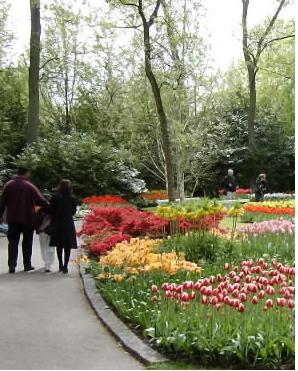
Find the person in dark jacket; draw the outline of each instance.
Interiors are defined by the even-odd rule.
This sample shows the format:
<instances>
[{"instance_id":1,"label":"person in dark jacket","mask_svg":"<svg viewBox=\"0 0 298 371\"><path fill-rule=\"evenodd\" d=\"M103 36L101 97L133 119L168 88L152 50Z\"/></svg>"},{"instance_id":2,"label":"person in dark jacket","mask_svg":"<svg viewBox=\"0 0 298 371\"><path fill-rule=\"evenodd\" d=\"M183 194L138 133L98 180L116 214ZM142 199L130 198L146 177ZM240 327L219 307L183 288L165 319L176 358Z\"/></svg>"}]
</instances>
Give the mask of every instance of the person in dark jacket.
<instances>
[{"instance_id":1,"label":"person in dark jacket","mask_svg":"<svg viewBox=\"0 0 298 371\"><path fill-rule=\"evenodd\" d=\"M76 232L73 217L76 212L77 202L72 193L71 180L62 179L58 187L57 193L53 195L50 204L50 211L52 219L50 227L50 233L51 237L50 242L50 246L56 246L58 260L59 262L59 271L63 271L63 273L68 273L68 266L71 250L77 248ZM64 252L64 262L63 259L63 250Z\"/></svg>"},{"instance_id":2,"label":"person in dark jacket","mask_svg":"<svg viewBox=\"0 0 298 371\"><path fill-rule=\"evenodd\" d=\"M27 167L20 167L17 172L17 176L5 184L2 194L0 205L0 223L2 223L4 212L6 212L6 216L8 227L8 231L7 235L8 241L8 259L9 273L15 273L15 269L17 264L18 250L18 246L21 233L23 236L22 247L24 271L30 271L35 268L31 265L33 235L35 226L35 206L42 206L47 207L48 203L37 188L29 181L30 171Z\"/></svg>"},{"instance_id":3,"label":"person in dark jacket","mask_svg":"<svg viewBox=\"0 0 298 371\"><path fill-rule=\"evenodd\" d=\"M266 192L267 187L267 183L266 174L259 174L258 178L256 180L255 199L258 202L263 201L265 192Z\"/></svg>"}]
</instances>

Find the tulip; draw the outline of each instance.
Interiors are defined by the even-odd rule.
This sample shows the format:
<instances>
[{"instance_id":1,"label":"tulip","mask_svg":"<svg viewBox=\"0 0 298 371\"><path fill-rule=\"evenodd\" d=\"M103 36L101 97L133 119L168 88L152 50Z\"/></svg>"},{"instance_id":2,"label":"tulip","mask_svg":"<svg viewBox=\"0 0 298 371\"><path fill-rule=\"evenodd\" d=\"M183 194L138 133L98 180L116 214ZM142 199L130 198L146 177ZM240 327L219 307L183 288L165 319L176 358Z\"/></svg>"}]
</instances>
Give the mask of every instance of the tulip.
<instances>
[{"instance_id":1,"label":"tulip","mask_svg":"<svg viewBox=\"0 0 298 371\"><path fill-rule=\"evenodd\" d=\"M244 312L245 311L245 307L241 302L238 307L238 311L240 312Z\"/></svg>"},{"instance_id":2,"label":"tulip","mask_svg":"<svg viewBox=\"0 0 298 371\"><path fill-rule=\"evenodd\" d=\"M288 300L288 307L291 309L295 307L295 303L294 300Z\"/></svg>"},{"instance_id":3,"label":"tulip","mask_svg":"<svg viewBox=\"0 0 298 371\"><path fill-rule=\"evenodd\" d=\"M252 303L256 305L257 303L258 305L259 301L257 297L258 296L253 296L252 301Z\"/></svg>"},{"instance_id":4,"label":"tulip","mask_svg":"<svg viewBox=\"0 0 298 371\"><path fill-rule=\"evenodd\" d=\"M175 291L178 293L182 293L183 289L183 285L179 285L177 286Z\"/></svg>"},{"instance_id":5,"label":"tulip","mask_svg":"<svg viewBox=\"0 0 298 371\"><path fill-rule=\"evenodd\" d=\"M234 298L238 298L239 294L239 290L234 290L232 293L232 295Z\"/></svg>"},{"instance_id":6,"label":"tulip","mask_svg":"<svg viewBox=\"0 0 298 371\"><path fill-rule=\"evenodd\" d=\"M247 300L247 295L245 293L241 293L240 296L241 303L242 302L246 302Z\"/></svg>"},{"instance_id":7,"label":"tulip","mask_svg":"<svg viewBox=\"0 0 298 371\"><path fill-rule=\"evenodd\" d=\"M266 291L263 290L259 291L258 296L259 300L260 299L264 298L265 294L265 292Z\"/></svg>"},{"instance_id":8,"label":"tulip","mask_svg":"<svg viewBox=\"0 0 298 371\"><path fill-rule=\"evenodd\" d=\"M231 266L230 265L229 263L225 263L224 265L224 269L227 270L229 270Z\"/></svg>"},{"instance_id":9,"label":"tulip","mask_svg":"<svg viewBox=\"0 0 298 371\"><path fill-rule=\"evenodd\" d=\"M277 304L282 307L284 307L285 306L287 302L285 298L277 298Z\"/></svg>"},{"instance_id":10,"label":"tulip","mask_svg":"<svg viewBox=\"0 0 298 371\"><path fill-rule=\"evenodd\" d=\"M227 296L223 298L225 299L223 300L225 304L229 305L230 303L230 298Z\"/></svg>"},{"instance_id":11,"label":"tulip","mask_svg":"<svg viewBox=\"0 0 298 371\"><path fill-rule=\"evenodd\" d=\"M245 279L246 281L246 283L251 283L251 276L247 275Z\"/></svg>"},{"instance_id":12,"label":"tulip","mask_svg":"<svg viewBox=\"0 0 298 371\"><path fill-rule=\"evenodd\" d=\"M173 296L172 292L168 290L165 292L165 296L167 299L171 299Z\"/></svg>"},{"instance_id":13,"label":"tulip","mask_svg":"<svg viewBox=\"0 0 298 371\"><path fill-rule=\"evenodd\" d=\"M285 299L289 299L293 297L293 295L288 291L290 290L286 290L283 296L284 296Z\"/></svg>"},{"instance_id":14,"label":"tulip","mask_svg":"<svg viewBox=\"0 0 298 371\"><path fill-rule=\"evenodd\" d=\"M185 292L184 291L181 295L181 301L186 302L188 302L190 299L189 294L188 294Z\"/></svg>"},{"instance_id":15,"label":"tulip","mask_svg":"<svg viewBox=\"0 0 298 371\"><path fill-rule=\"evenodd\" d=\"M263 266L265 262L263 258L260 258L258 262L259 265Z\"/></svg>"},{"instance_id":16,"label":"tulip","mask_svg":"<svg viewBox=\"0 0 298 371\"><path fill-rule=\"evenodd\" d=\"M191 291L189 294L189 296L190 300L194 300L196 296L194 291Z\"/></svg>"},{"instance_id":17,"label":"tulip","mask_svg":"<svg viewBox=\"0 0 298 371\"><path fill-rule=\"evenodd\" d=\"M268 308L273 307L273 300L272 299L268 299L267 301L266 299L266 304Z\"/></svg>"},{"instance_id":18,"label":"tulip","mask_svg":"<svg viewBox=\"0 0 298 371\"><path fill-rule=\"evenodd\" d=\"M211 305L216 305L218 302L218 298L216 296L212 296L214 297L211 297L210 302Z\"/></svg>"},{"instance_id":19,"label":"tulip","mask_svg":"<svg viewBox=\"0 0 298 371\"><path fill-rule=\"evenodd\" d=\"M230 294L233 290L233 287L230 283L227 288L227 290Z\"/></svg>"},{"instance_id":20,"label":"tulip","mask_svg":"<svg viewBox=\"0 0 298 371\"><path fill-rule=\"evenodd\" d=\"M157 296L156 295L152 297L152 301L155 302L157 302L159 300Z\"/></svg>"},{"instance_id":21,"label":"tulip","mask_svg":"<svg viewBox=\"0 0 298 371\"><path fill-rule=\"evenodd\" d=\"M220 293L217 295L218 301L223 302L224 298L224 295L221 293Z\"/></svg>"},{"instance_id":22,"label":"tulip","mask_svg":"<svg viewBox=\"0 0 298 371\"><path fill-rule=\"evenodd\" d=\"M217 288L212 291L212 295L218 296L217 295L219 294L219 289Z\"/></svg>"},{"instance_id":23,"label":"tulip","mask_svg":"<svg viewBox=\"0 0 298 371\"><path fill-rule=\"evenodd\" d=\"M212 287L210 286L209 285L206 289L206 295L210 296L211 294L212 296Z\"/></svg>"},{"instance_id":24,"label":"tulip","mask_svg":"<svg viewBox=\"0 0 298 371\"><path fill-rule=\"evenodd\" d=\"M266 304L265 307L264 305L262 309L265 313L268 309L268 308Z\"/></svg>"},{"instance_id":25,"label":"tulip","mask_svg":"<svg viewBox=\"0 0 298 371\"><path fill-rule=\"evenodd\" d=\"M221 274L217 274L216 277L216 278L219 283L222 279L222 275Z\"/></svg>"},{"instance_id":26,"label":"tulip","mask_svg":"<svg viewBox=\"0 0 298 371\"><path fill-rule=\"evenodd\" d=\"M152 285L151 290L151 292L158 292L158 287L156 285Z\"/></svg>"},{"instance_id":27,"label":"tulip","mask_svg":"<svg viewBox=\"0 0 298 371\"><path fill-rule=\"evenodd\" d=\"M216 279L215 276L211 276L210 278L210 282L211 284L215 283Z\"/></svg>"},{"instance_id":28,"label":"tulip","mask_svg":"<svg viewBox=\"0 0 298 371\"><path fill-rule=\"evenodd\" d=\"M202 304L208 304L208 297L204 295L202 297L201 303L202 301Z\"/></svg>"},{"instance_id":29,"label":"tulip","mask_svg":"<svg viewBox=\"0 0 298 371\"><path fill-rule=\"evenodd\" d=\"M169 284L167 283L163 283L162 288L162 289L166 291L167 290L169 289Z\"/></svg>"},{"instance_id":30,"label":"tulip","mask_svg":"<svg viewBox=\"0 0 298 371\"><path fill-rule=\"evenodd\" d=\"M218 311L222 306L223 305L219 303L218 302L215 306Z\"/></svg>"},{"instance_id":31,"label":"tulip","mask_svg":"<svg viewBox=\"0 0 298 371\"><path fill-rule=\"evenodd\" d=\"M275 293L275 291L273 287L271 286L267 286L266 293L270 295L274 295Z\"/></svg>"},{"instance_id":32,"label":"tulip","mask_svg":"<svg viewBox=\"0 0 298 371\"><path fill-rule=\"evenodd\" d=\"M294 269L293 267L289 269L289 274L292 276L296 275L295 274L295 267Z\"/></svg>"},{"instance_id":33,"label":"tulip","mask_svg":"<svg viewBox=\"0 0 298 371\"><path fill-rule=\"evenodd\" d=\"M224 289L222 292L222 294L224 297L228 295L228 293L227 289Z\"/></svg>"}]
</instances>

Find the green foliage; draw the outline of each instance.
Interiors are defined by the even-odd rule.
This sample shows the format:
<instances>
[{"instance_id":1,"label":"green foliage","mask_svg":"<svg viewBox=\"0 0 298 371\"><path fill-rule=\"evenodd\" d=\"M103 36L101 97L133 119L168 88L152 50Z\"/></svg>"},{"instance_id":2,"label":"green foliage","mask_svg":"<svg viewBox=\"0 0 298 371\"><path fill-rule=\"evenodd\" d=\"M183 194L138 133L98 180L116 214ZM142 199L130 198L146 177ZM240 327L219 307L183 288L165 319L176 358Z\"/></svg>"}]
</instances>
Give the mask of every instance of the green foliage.
<instances>
[{"instance_id":1,"label":"green foliage","mask_svg":"<svg viewBox=\"0 0 298 371\"><path fill-rule=\"evenodd\" d=\"M281 217L280 215L274 214L263 213L253 212L245 212L245 213L241 218L241 222L243 223L247 223L247 222L251 223L256 222L262 222L267 220L276 219L280 219ZM292 220L293 218L292 216L288 215L283 215L282 218Z\"/></svg>"},{"instance_id":2,"label":"green foliage","mask_svg":"<svg viewBox=\"0 0 298 371\"><path fill-rule=\"evenodd\" d=\"M194 262L200 265L202 261L213 262L217 260L222 254L223 241L219 237L214 235L209 232L200 231L198 232L191 232L186 235L181 235L175 236L163 241L158 250L162 253L175 251L176 253L183 252L185 255L186 260Z\"/></svg>"},{"instance_id":3,"label":"green foliage","mask_svg":"<svg viewBox=\"0 0 298 371\"><path fill-rule=\"evenodd\" d=\"M64 134L57 132L49 135L38 142L26 147L23 152L18 158L18 163L24 164L33 169L32 178L39 187L50 190L57 185L61 178L67 178L72 180L75 192L78 196L83 197L88 195L113 194L118 194L129 196L143 192L145 188L145 184L142 180L137 178L138 174L136 170L128 166L120 157L117 151L111 147L106 145L99 145L94 138L90 135L73 132L70 134Z\"/></svg>"}]
</instances>

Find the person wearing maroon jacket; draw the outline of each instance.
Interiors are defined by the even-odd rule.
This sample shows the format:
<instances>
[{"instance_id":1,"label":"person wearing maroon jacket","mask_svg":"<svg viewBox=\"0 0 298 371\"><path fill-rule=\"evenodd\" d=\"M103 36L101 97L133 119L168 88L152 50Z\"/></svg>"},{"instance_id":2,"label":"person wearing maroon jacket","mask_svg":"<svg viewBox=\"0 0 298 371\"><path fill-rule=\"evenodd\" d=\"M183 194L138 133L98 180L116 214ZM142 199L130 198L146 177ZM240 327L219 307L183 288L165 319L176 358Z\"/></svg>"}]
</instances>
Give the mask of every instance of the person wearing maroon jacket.
<instances>
[{"instance_id":1,"label":"person wearing maroon jacket","mask_svg":"<svg viewBox=\"0 0 298 371\"><path fill-rule=\"evenodd\" d=\"M30 271L35 268L31 265L33 235L35 227L35 206L48 206L48 202L42 195L38 189L29 181L30 171L27 167L20 167L17 172L17 176L8 182L4 186L0 203L0 224L3 220L3 215L6 210L6 216L8 227L8 231L7 235L8 241L8 259L9 273L15 273L15 268L17 264L18 250L18 246L21 234L23 234L22 248L24 271Z\"/></svg>"}]
</instances>

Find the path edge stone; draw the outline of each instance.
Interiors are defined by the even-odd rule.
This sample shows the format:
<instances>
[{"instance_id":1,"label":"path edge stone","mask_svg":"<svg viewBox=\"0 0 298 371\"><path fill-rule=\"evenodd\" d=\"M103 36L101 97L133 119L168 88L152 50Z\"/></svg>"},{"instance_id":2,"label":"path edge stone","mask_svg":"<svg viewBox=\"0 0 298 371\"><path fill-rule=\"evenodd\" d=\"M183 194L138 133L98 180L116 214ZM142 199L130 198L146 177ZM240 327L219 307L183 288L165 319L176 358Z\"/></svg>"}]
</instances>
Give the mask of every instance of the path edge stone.
<instances>
[{"instance_id":1,"label":"path edge stone","mask_svg":"<svg viewBox=\"0 0 298 371\"><path fill-rule=\"evenodd\" d=\"M96 289L94 278L89 274L85 273L86 265L79 263L79 273L82 281L84 292L92 308L95 312L98 318L111 333L122 345L126 350L146 365L159 362L168 362L169 360L162 354L152 348L141 339L126 325L123 322L112 310L102 296Z\"/></svg>"}]
</instances>

